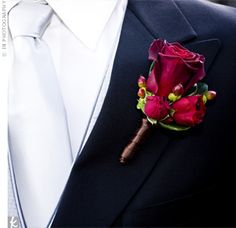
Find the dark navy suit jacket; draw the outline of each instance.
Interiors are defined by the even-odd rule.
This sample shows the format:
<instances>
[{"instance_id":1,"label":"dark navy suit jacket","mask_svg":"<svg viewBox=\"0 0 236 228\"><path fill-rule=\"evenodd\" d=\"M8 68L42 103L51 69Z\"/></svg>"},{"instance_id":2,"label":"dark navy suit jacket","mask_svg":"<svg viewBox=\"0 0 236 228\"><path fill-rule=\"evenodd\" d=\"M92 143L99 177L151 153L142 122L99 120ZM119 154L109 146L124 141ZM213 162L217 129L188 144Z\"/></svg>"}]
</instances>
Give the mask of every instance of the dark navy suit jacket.
<instances>
[{"instance_id":1,"label":"dark navy suit jacket","mask_svg":"<svg viewBox=\"0 0 236 228\"><path fill-rule=\"evenodd\" d=\"M236 194L234 183L236 179L236 142L234 130L236 129L235 113L236 87L236 9L197 0L130 0L127 9L107 95L99 117L81 155L77 158L53 222L53 227L84 227L88 226L99 227L117 226L130 227L141 226L145 227L154 226L232 226L236 225L235 216ZM157 38L163 38L170 42L179 42L193 51L203 54L206 58L206 69L207 75L204 80L209 85L210 89L217 91L217 99L208 106L207 113L204 123L188 131L181 133L172 132L162 129L155 130L141 147L139 151L131 162L127 165L121 165L118 161L120 154L140 124L142 114L136 110L137 96L137 79L140 74L147 75L150 63L148 59L148 49L151 42Z\"/></svg>"}]
</instances>

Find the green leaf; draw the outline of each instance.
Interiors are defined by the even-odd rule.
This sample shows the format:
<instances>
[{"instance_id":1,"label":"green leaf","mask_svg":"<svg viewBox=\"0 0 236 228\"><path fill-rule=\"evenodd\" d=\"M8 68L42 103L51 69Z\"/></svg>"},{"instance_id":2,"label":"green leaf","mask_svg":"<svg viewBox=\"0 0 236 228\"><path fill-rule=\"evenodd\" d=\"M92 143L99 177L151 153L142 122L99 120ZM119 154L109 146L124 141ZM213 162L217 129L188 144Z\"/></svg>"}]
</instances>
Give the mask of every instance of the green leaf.
<instances>
[{"instance_id":1,"label":"green leaf","mask_svg":"<svg viewBox=\"0 0 236 228\"><path fill-rule=\"evenodd\" d=\"M149 118L148 116L147 119L152 125L157 124L157 120Z\"/></svg>"},{"instance_id":2,"label":"green leaf","mask_svg":"<svg viewBox=\"0 0 236 228\"><path fill-rule=\"evenodd\" d=\"M205 83L200 82L198 83L197 83L187 91L186 96L193 96L198 94L200 95L205 94L208 90L208 85Z\"/></svg>"},{"instance_id":3,"label":"green leaf","mask_svg":"<svg viewBox=\"0 0 236 228\"><path fill-rule=\"evenodd\" d=\"M197 84L197 94L201 94L201 95L207 92L208 90L208 85L205 83L200 82L198 83Z\"/></svg>"},{"instance_id":4,"label":"green leaf","mask_svg":"<svg viewBox=\"0 0 236 228\"><path fill-rule=\"evenodd\" d=\"M178 125L176 124L165 124L161 122L158 122L160 126L166 129L176 131L185 131L191 128L192 127Z\"/></svg>"},{"instance_id":5,"label":"green leaf","mask_svg":"<svg viewBox=\"0 0 236 228\"><path fill-rule=\"evenodd\" d=\"M151 64L151 65L149 69L149 75L152 70L154 66L155 62L154 60Z\"/></svg>"},{"instance_id":6,"label":"green leaf","mask_svg":"<svg viewBox=\"0 0 236 228\"><path fill-rule=\"evenodd\" d=\"M197 84L193 84L195 85L189 89L186 94L186 96L192 96L197 94L198 87Z\"/></svg>"},{"instance_id":7,"label":"green leaf","mask_svg":"<svg viewBox=\"0 0 236 228\"><path fill-rule=\"evenodd\" d=\"M146 91L146 97L149 96L153 96L154 94L152 92Z\"/></svg>"},{"instance_id":8,"label":"green leaf","mask_svg":"<svg viewBox=\"0 0 236 228\"><path fill-rule=\"evenodd\" d=\"M142 110L143 114L144 113L145 99L143 98L139 98L138 101L136 108Z\"/></svg>"},{"instance_id":9,"label":"green leaf","mask_svg":"<svg viewBox=\"0 0 236 228\"><path fill-rule=\"evenodd\" d=\"M170 109L169 113L172 118L175 112L175 110L174 109Z\"/></svg>"}]
</instances>

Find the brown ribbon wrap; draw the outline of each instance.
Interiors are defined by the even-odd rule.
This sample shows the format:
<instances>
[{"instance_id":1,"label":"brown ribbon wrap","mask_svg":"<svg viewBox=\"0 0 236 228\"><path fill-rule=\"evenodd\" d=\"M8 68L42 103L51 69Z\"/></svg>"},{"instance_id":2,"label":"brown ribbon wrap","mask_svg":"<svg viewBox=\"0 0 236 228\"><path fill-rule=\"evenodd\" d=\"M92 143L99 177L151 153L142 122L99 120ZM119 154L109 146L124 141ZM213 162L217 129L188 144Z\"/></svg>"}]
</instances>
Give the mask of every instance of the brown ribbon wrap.
<instances>
[{"instance_id":1,"label":"brown ribbon wrap","mask_svg":"<svg viewBox=\"0 0 236 228\"><path fill-rule=\"evenodd\" d=\"M120 163L125 164L133 157L140 145L144 140L147 136L150 131L151 127L151 125L147 119L145 118L143 118L142 121L142 123L139 129L137 130L136 134L131 141L125 148L122 153L120 159Z\"/></svg>"}]
</instances>

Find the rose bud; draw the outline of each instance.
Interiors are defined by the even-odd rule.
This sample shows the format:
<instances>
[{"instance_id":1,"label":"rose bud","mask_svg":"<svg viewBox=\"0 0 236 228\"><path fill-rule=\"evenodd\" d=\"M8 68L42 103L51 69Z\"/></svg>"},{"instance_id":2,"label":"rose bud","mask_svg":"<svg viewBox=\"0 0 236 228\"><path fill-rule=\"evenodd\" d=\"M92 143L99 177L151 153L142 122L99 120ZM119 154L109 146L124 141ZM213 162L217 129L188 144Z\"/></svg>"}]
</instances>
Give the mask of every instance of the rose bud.
<instances>
[{"instance_id":1,"label":"rose bud","mask_svg":"<svg viewBox=\"0 0 236 228\"><path fill-rule=\"evenodd\" d=\"M152 119L159 120L161 120L167 116L169 112L170 107L165 97L157 96L148 96L146 100L146 105L145 103L144 111L147 116Z\"/></svg>"},{"instance_id":2,"label":"rose bud","mask_svg":"<svg viewBox=\"0 0 236 228\"><path fill-rule=\"evenodd\" d=\"M195 95L197 96L193 96L185 97L180 99L174 103L173 103L172 107L174 110L173 116L172 116L177 124L189 126L193 126L202 122L206 111L206 108L204 104L203 99L201 95Z\"/></svg>"},{"instance_id":3,"label":"rose bud","mask_svg":"<svg viewBox=\"0 0 236 228\"><path fill-rule=\"evenodd\" d=\"M174 94L174 95L179 96L183 95L184 91L183 85L180 83L174 87L172 91Z\"/></svg>"},{"instance_id":4,"label":"rose bud","mask_svg":"<svg viewBox=\"0 0 236 228\"><path fill-rule=\"evenodd\" d=\"M146 78L144 76L140 76L138 80L138 85L140 88L145 87L146 87Z\"/></svg>"},{"instance_id":5,"label":"rose bud","mask_svg":"<svg viewBox=\"0 0 236 228\"><path fill-rule=\"evenodd\" d=\"M214 91L208 91L205 95L207 99L208 100L212 100L216 98L216 92Z\"/></svg>"},{"instance_id":6,"label":"rose bud","mask_svg":"<svg viewBox=\"0 0 236 228\"><path fill-rule=\"evenodd\" d=\"M146 93L145 89L144 88L140 88L138 91L137 95L141 98L144 98Z\"/></svg>"}]
</instances>

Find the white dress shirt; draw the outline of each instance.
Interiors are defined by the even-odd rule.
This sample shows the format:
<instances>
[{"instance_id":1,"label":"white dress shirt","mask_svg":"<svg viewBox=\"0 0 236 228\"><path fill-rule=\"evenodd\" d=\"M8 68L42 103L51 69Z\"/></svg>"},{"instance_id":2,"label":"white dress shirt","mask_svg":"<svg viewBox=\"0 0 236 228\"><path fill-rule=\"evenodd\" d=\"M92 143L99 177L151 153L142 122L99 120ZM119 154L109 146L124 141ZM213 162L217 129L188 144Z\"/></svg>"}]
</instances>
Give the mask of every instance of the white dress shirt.
<instances>
[{"instance_id":1,"label":"white dress shirt","mask_svg":"<svg viewBox=\"0 0 236 228\"><path fill-rule=\"evenodd\" d=\"M47 0L48 4L52 7L55 12L49 25L42 38L48 45L51 52L59 83L66 111L69 130L69 135L71 147L71 151L67 151L73 156L72 166L75 159L81 152L92 130L101 109L107 90L109 83L114 60L118 44L125 12L128 0ZM21 195L17 195L14 176L13 168L10 163L11 176L13 183L14 194L18 205L18 211L20 211L19 201L16 195L21 199ZM9 9L19 2L19 0L11 0L8 5ZM10 156L11 160L20 165L21 161ZM52 214L47 214L48 220L43 226L49 223ZM23 217L27 215L24 214L24 208L21 208ZM38 221L35 221L35 227L39 227ZM54 158L58 160L64 158ZM27 217L23 219L27 222ZM34 213L34 207L31 212Z\"/></svg>"}]
</instances>

